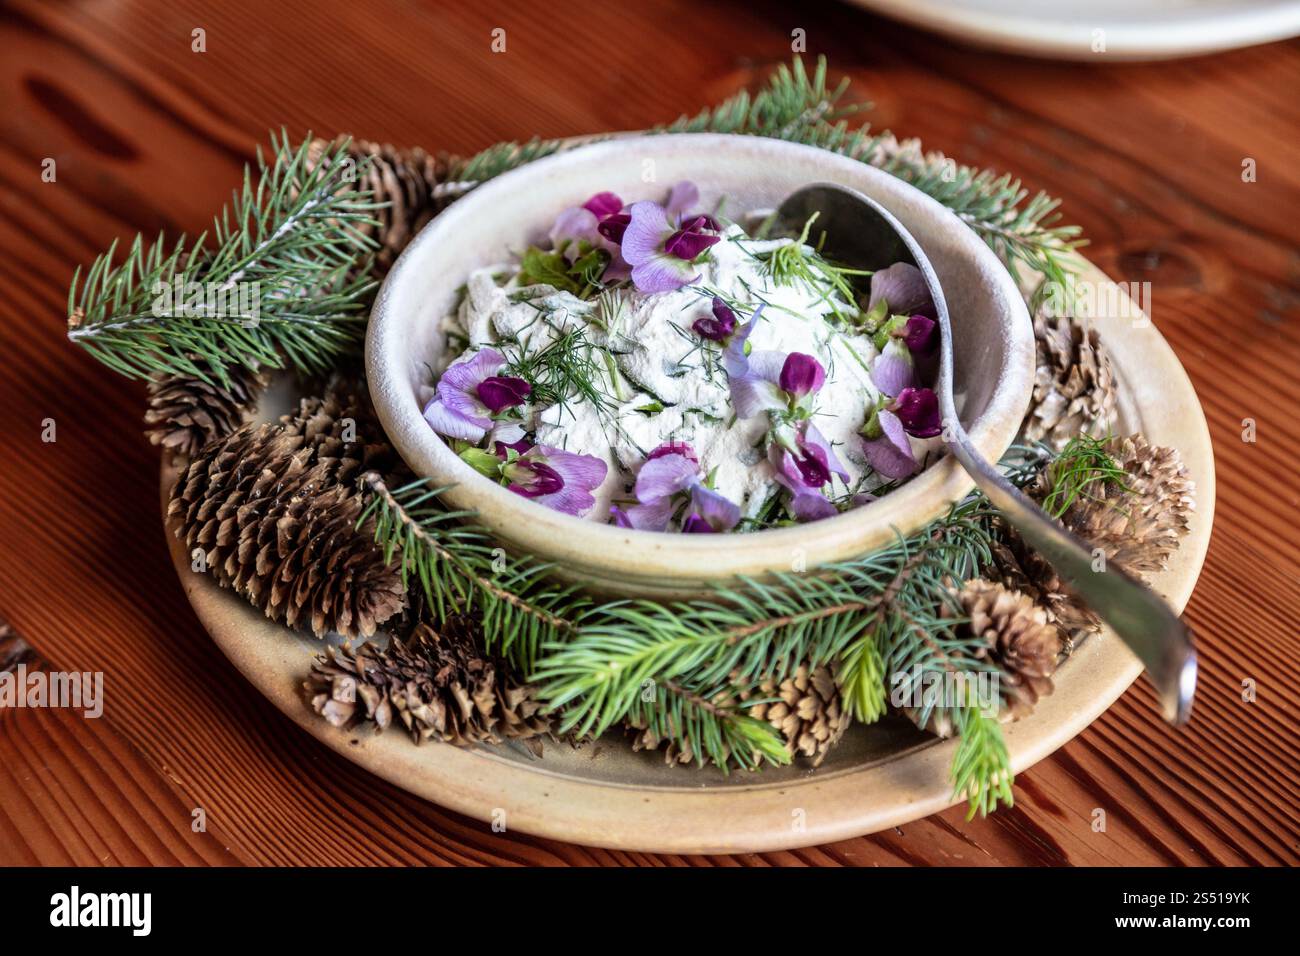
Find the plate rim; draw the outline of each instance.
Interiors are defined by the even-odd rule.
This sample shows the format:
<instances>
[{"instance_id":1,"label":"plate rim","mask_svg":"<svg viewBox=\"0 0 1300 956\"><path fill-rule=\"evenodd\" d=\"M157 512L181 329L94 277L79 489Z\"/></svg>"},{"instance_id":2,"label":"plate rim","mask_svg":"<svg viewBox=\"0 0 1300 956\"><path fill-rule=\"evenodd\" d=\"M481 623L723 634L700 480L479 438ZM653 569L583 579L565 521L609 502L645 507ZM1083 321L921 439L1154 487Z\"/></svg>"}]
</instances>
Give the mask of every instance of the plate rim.
<instances>
[{"instance_id":1,"label":"plate rim","mask_svg":"<svg viewBox=\"0 0 1300 956\"><path fill-rule=\"evenodd\" d=\"M715 787L689 785L685 776L664 788L577 777L510 759L485 749L434 744L416 747L404 734L334 728L307 708L301 689L310 661L297 641L275 639L288 631L206 575L192 572L184 545L172 534L165 517L168 493L177 468L163 455L160 480L164 533L181 584L199 619L223 653L262 695L311 735L354 763L407 791L472 818L491 823L505 810L506 827L536 836L609 849L676 854L710 854L775 851L835 842L911 822L954 805L948 774L956 740L938 740L866 766L765 783L757 773L752 783ZM1092 317L1111 354L1123 398L1132 404L1142 431L1152 443L1176 446L1196 483L1196 504L1189 531L1168 570L1154 577L1153 584L1181 612L1193 591L1208 549L1215 503L1213 450L1204 413L1188 375L1157 328L1134 307L1128 318ZM1055 693L1041 700L1031 716L1003 727L1014 770L1018 775L1078 735L1129 687L1142 671L1136 659L1108 631L1088 641L1065 663ZM1124 290L1085 259L1082 279L1113 285L1130 304ZM664 767L665 774L689 775L692 769Z\"/></svg>"}]
</instances>

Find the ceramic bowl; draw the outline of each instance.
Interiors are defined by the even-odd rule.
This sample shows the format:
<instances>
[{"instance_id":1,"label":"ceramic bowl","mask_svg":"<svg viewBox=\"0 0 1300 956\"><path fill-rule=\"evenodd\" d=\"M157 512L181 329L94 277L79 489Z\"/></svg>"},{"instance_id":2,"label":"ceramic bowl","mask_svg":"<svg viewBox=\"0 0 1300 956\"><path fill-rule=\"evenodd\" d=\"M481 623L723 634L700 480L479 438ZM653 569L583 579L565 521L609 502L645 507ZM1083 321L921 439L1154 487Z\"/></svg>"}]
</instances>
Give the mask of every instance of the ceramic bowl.
<instances>
[{"instance_id":1,"label":"ceramic bowl","mask_svg":"<svg viewBox=\"0 0 1300 956\"><path fill-rule=\"evenodd\" d=\"M871 504L816 523L744 534L683 535L627 530L554 512L493 483L463 463L423 419L417 393L444 346L439 320L453 309L458 289L473 269L500 263L544 236L558 213L605 189L629 199L652 198L683 178L698 184L703 209L725 197L728 215L774 207L796 188L814 182L833 182L859 190L888 208L922 245L941 282L954 325L955 379L962 418L976 447L996 461L1013 441L1029 401L1034 363L1033 329L1019 290L999 260L975 234L946 208L898 179L862 163L820 149L763 138L710 134L629 136L579 147L527 165L483 184L441 213L411 242L385 280L371 315L366 350L367 373L372 400L391 441L414 473L450 487L444 499L455 508L473 510L508 549L554 563L560 572L599 591L621 595L684 596L736 575L760 576L854 558L932 520L969 491L974 483L953 459L944 457L897 490Z\"/></svg>"}]
</instances>

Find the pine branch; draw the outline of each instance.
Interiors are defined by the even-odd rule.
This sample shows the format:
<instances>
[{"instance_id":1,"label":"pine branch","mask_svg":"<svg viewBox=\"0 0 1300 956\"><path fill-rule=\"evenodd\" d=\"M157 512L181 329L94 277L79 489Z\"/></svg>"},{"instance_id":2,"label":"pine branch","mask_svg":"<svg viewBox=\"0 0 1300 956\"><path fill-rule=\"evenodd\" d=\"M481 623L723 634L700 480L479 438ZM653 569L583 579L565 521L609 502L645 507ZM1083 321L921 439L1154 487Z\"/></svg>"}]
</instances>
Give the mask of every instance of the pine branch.
<instances>
[{"instance_id":1,"label":"pine branch","mask_svg":"<svg viewBox=\"0 0 1300 956\"><path fill-rule=\"evenodd\" d=\"M916 140L900 141L888 133L873 134L868 124L852 125L851 116L870 107L869 102L848 103L849 80L828 85L826 57L819 57L811 76L798 56L789 67L780 66L756 95L742 91L719 105L651 129L653 133L707 132L762 136L818 147L865 162L906 181L952 210L994 250L1019 282L1027 269L1068 290L1070 275L1078 269L1074 252L1082 243L1079 227L1060 223L1059 201L1041 192L1033 196L1012 176L960 164L938 152L924 153ZM466 188L537 159L583 144L563 139L535 140L524 143L500 143L476 155L454 173Z\"/></svg>"},{"instance_id":2,"label":"pine branch","mask_svg":"<svg viewBox=\"0 0 1300 956\"><path fill-rule=\"evenodd\" d=\"M356 346L364 331L364 310L374 286L369 280L348 278L352 268L375 244L360 231L375 208L368 194L345 187L346 140L322 162L308 163L309 138L295 149L284 134L272 138L275 160L268 164L259 148L257 182L246 167L243 186L215 219L209 249L207 232L191 244L182 236L169 251L162 236L149 245L138 235L120 262L115 262L116 244L94 262L83 278L79 268L69 288L67 336L108 366L132 378L175 373L228 384L230 366L282 368L286 363L307 373L327 370L336 356Z\"/></svg>"},{"instance_id":3,"label":"pine branch","mask_svg":"<svg viewBox=\"0 0 1300 956\"><path fill-rule=\"evenodd\" d=\"M666 681L645 686L627 714L627 723L658 740L665 740L699 766L711 763L726 772L734 765L747 770L757 770L765 763L785 766L792 759L778 730L769 723L739 712L735 707L716 704L714 700L728 689L726 685L705 690L692 681Z\"/></svg>"},{"instance_id":4,"label":"pine branch","mask_svg":"<svg viewBox=\"0 0 1300 956\"><path fill-rule=\"evenodd\" d=\"M391 491L377 473L368 472L360 478L361 487L372 496L357 525L374 518L376 539L382 546L386 561L400 560L404 584L413 576L420 584L436 622L441 623L453 616L478 614L487 647L511 661L525 676L533 670L540 647L575 632L591 602L572 585L556 584L549 575L551 566L525 558L507 557L485 530L465 522L473 513L447 510L438 501L443 489L429 489L422 480Z\"/></svg>"}]
</instances>

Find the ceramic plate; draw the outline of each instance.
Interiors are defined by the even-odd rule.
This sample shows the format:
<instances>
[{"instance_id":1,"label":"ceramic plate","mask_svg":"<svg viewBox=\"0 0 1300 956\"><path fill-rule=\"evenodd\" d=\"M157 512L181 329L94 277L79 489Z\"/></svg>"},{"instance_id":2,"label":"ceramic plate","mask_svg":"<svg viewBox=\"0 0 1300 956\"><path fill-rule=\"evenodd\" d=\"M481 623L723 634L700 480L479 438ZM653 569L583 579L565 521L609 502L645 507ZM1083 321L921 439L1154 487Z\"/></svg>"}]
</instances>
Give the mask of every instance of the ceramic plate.
<instances>
[{"instance_id":1,"label":"ceramic plate","mask_svg":"<svg viewBox=\"0 0 1300 956\"><path fill-rule=\"evenodd\" d=\"M404 733L335 729L308 709L301 686L321 642L277 625L205 575L193 572L182 544L168 533L173 559L184 588L200 620L229 659L262 694L307 731L349 759L406 790L485 822L504 811L509 829L581 844L648 852L725 853L774 850L825 843L900 825L943 809L953 804L949 772L956 743L926 736L898 717L852 729L817 770L796 766L747 773L664 765L661 754L634 751L617 732L579 749L548 743L540 759L518 744L468 749L436 744L414 745ZM1114 359L1119 386L1120 430L1143 432L1154 444L1178 447L1197 486L1197 507L1188 533L1170 568L1153 583L1180 611L1191 594L1208 546L1215 496L1213 461L1206 423L1193 388L1175 355L1154 327L1124 308L1125 317L1099 316L1094 320ZM1055 694L1042 700L1029 718L1003 727L1015 771L1023 771L1074 737L1111 704L1141 673L1140 663L1111 634L1088 640L1058 671ZM265 400L264 419L289 410L289 396ZM164 463L162 482L163 506L176 471ZM1129 304L1120 297L1097 296L1112 306ZM1107 282L1095 269L1086 279Z\"/></svg>"},{"instance_id":2,"label":"ceramic plate","mask_svg":"<svg viewBox=\"0 0 1300 956\"><path fill-rule=\"evenodd\" d=\"M1283 39L1300 34L1300 2L1296 0L1055 0L1051 2L1016 0L851 0L858 5L913 25L941 33L962 42L1017 53L1056 58L1089 60L1101 58L1132 60L1160 59L1209 53ZM1104 51L1096 49L1099 40L1104 42Z\"/></svg>"}]
</instances>

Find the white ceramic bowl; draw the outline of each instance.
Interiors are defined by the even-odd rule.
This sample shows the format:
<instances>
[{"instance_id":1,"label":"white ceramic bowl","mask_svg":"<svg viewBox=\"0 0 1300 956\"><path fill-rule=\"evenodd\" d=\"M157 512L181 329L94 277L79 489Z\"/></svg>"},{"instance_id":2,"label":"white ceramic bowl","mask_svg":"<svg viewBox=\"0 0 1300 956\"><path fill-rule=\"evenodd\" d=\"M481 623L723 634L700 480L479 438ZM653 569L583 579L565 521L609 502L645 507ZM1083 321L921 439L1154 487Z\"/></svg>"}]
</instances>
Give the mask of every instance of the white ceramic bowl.
<instances>
[{"instance_id":1,"label":"white ceramic bowl","mask_svg":"<svg viewBox=\"0 0 1300 956\"><path fill-rule=\"evenodd\" d=\"M728 214L774 207L795 188L814 182L834 182L857 189L887 207L922 245L940 279L954 325L955 376L963 420L976 446L990 459L998 459L1013 440L1028 404L1034 365L1033 331L1024 303L1012 278L987 246L951 212L914 188L863 163L819 149L764 138L710 134L630 136L579 147L530 164L480 186L435 218L409 245L385 280L371 315L366 350L367 375L374 404L390 440L415 473L451 487L444 497L454 507L473 510L507 548L555 563L569 577L610 593L679 597L735 575L763 575L852 558L927 523L968 492L974 483L948 456L877 502L813 524L744 534L680 535L627 530L554 512L489 481L461 461L423 419L416 391L444 346L439 320L454 307L457 290L474 269L504 261L544 235L559 212L607 189L630 201L655 197L680 179L697 183L705 209L725 195Z\"/></svg>"}]
</instances>

